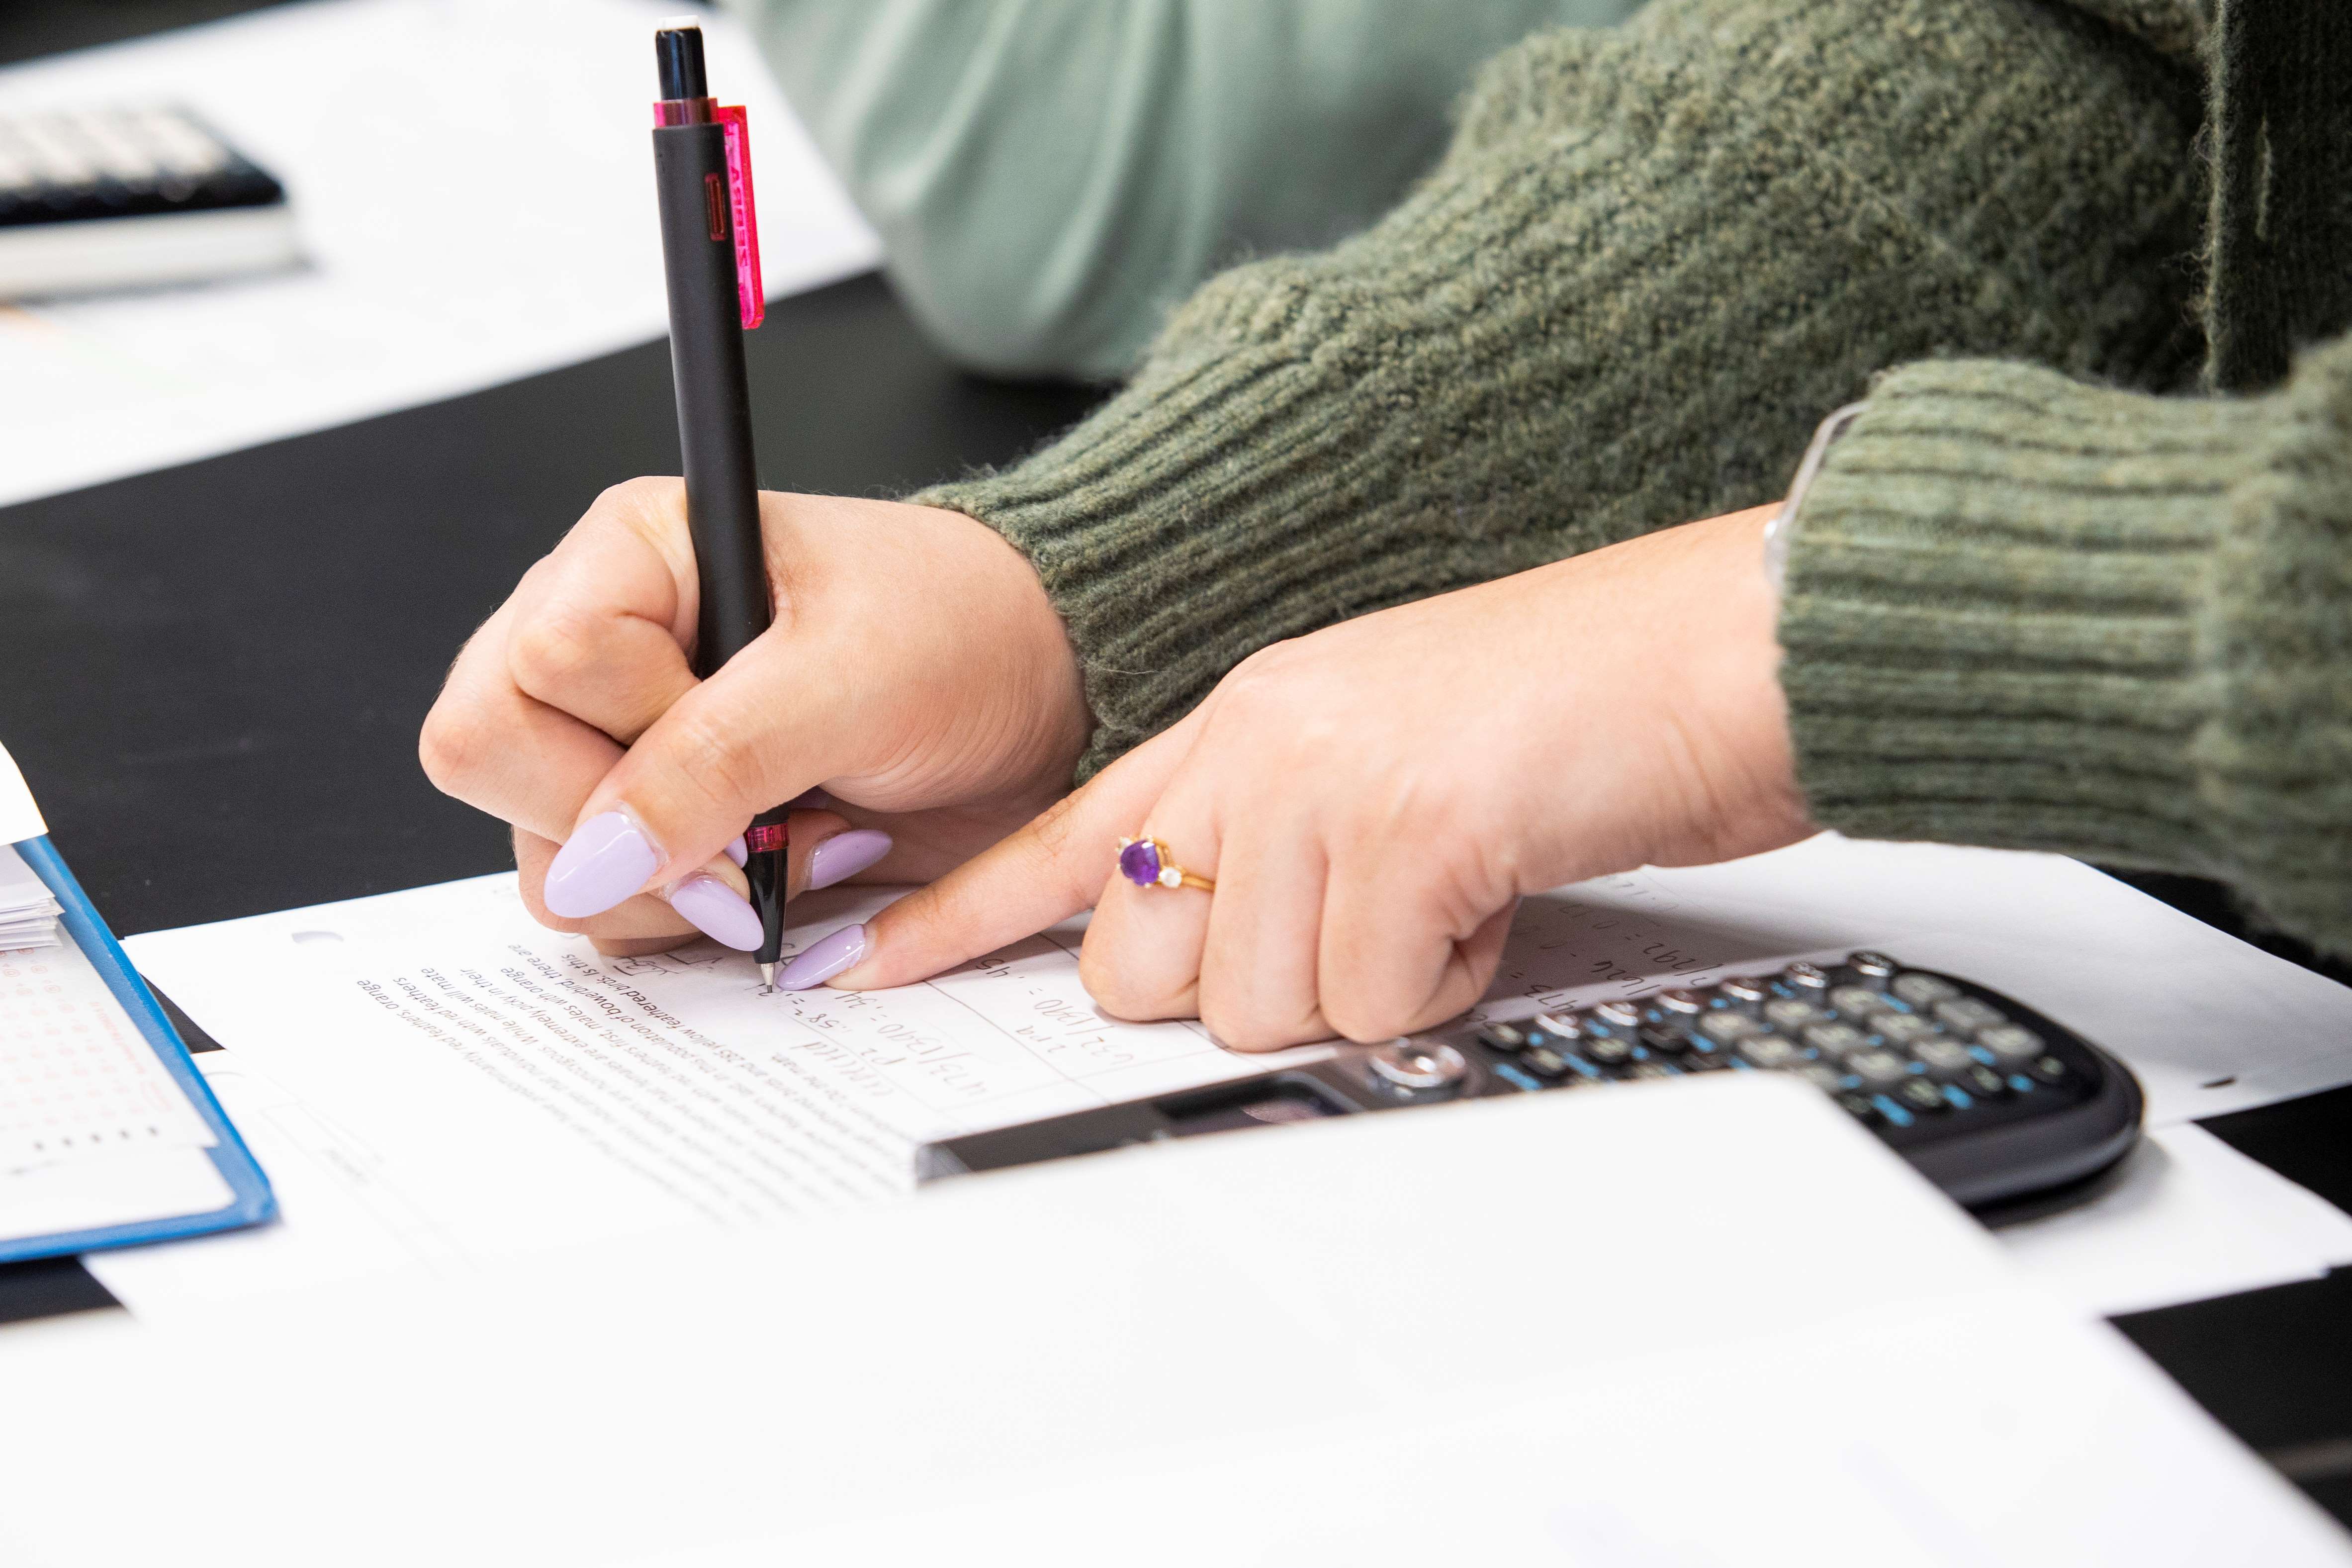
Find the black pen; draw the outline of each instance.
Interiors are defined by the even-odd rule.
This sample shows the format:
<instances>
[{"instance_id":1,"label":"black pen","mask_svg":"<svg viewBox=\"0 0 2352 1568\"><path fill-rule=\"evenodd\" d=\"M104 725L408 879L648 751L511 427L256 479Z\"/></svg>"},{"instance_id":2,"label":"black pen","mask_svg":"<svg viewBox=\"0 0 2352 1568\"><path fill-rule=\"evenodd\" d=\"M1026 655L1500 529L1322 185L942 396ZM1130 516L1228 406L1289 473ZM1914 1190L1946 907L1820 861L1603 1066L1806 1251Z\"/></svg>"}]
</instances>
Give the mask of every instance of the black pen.
<instances>
[{"instance_id":1,"label":"black pen","mask_svg":"<svg viewBox=\"0 0 2352 1568\"><path fill-rule=\"evenodd\" d=\"M653 140L667 289L671 350L690 533L697 563L700 604L694 668L705 679L771 626L773 595L765 567L742 332L759 324L764 312L743 110L718 105L708 93L702 33L689 17L662 25L655 38L660 89ZM761 813L745 835L748 858L744 868L763 935L756 954L763 982L772 985L782 942L788 847L787 811L780 806Z\"/></svg>"}]
</instances>

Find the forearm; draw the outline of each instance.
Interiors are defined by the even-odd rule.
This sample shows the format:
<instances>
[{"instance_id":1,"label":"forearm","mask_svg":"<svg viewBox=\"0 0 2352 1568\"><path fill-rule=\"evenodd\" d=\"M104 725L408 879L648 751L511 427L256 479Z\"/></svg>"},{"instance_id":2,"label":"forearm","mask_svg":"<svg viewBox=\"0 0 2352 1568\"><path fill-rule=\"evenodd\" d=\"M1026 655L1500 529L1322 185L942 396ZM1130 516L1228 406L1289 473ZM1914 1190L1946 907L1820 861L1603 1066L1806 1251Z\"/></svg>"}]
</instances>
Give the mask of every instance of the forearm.
<instances>
[{"instance_id":1,"label":"forearm","mask_svg":"<svg viewBox=\"0 0 2352 1568\"><path fill-rule=\"evenodd\" d=\"M1780 631L1800 776L1817 820L1852 834L2059 850L2116 864L2191 872L2229 880L2281 927L2337 952L2352 952L2352 342L2315 353L2284 391L2252 401L2158 399L2084 387L2046 372L1984 363L1917 365L1888 377L1822 469L1797 516Z\"/></svg>"},{"instance_id":2,"label":"forearm","mask_svg":"<svg viewBox=\"0 0 2352 1568\"><path fill-rule=\"evenodd\" d=\"M1126 373L1170 309L1213 269L1241 255L1326 245L1377 218L1442 153L1450 107L1482 60L1543 26L1616 22L1635 0L738 0L792 100L885 243L894 283L933 336L966 363L992 371L1109 377Z\"/></svg>"},{"instance_id":3,"label":"forearm","mask_svg":"<svg viewBox=\"0 0 2352 1568\"><path fill-rule=\"evenodd\" d=\"M2182 277L2130 258L2187 248L2195 217L2194 96L2152 58L2032 12L1975 7L1674 0L1615 34L1553 34L1489 67L1444 164L1379 227L1322 256L1270 259L1220 276L1179 311L1129 390L1066 439L1013 471L923 495L990 522L1030 555L1071 630L1098 725L1087 772L1165 727L1255 649L1346 618L1770 497L1822 409L1858 395L1872 371L1900 358L1955 349L2027 353L2079 370L2160 383L2181 370ZM2037 156L2036 147L2074 142L2097 153L2071 163Z\"/></svg>"}]
</instances>

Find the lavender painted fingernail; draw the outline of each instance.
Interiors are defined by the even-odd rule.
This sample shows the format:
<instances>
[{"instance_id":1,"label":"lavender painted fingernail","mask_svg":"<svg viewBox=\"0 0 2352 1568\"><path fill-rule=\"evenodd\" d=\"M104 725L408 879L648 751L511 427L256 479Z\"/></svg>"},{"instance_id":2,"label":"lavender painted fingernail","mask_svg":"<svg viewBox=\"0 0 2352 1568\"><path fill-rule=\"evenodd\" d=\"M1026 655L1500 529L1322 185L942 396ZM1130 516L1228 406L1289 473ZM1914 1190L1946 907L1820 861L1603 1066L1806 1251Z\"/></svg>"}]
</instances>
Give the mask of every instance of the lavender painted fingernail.
<instances>
[{"instance_id":1,"label":"lavender painted fingernail","mask_svg":"<svg viewBox=\"0 0 2352 1568\"><path fill-rule=\"evenodd\" d=\"M579 825L550 866L542 897L548 910L562 918L581 919L604 912L642 889L661 863L661 856L640 825L628 813L612 810Z\"/></svg>"},{"instance_id":2,"label":"lavender painted fingernail","mask_svg":"<svg viewBox=\"0 0 2352 1568\"><path fill-rule=\"evenodd\" d=\"M725 847L723 852L739 868L746 866L748 859L748 849L744 836L739 835Z\"/></svg>"},{"instance_id":3,"label":"lavender painted fingernail","mask_svg":"<svg viewBox=\"0 0 2352 1568\"><path fill-rule=\"evenodd\" d=\"M853 966L863 958L866 947L865 928L861 924L844 927L825 936L794 957L776 977L777 989L793 991L812 988Z\"/></svg>"},{"instance_id":4,"label":"lavender painted fingernail","mask_svg":"<svg viewBox=\"0 0 2352 1568\"><path fill-rule=\"evenodd\" d=\"M888 833L869 829L845 831L819 842L812 848L808 867L808 889L812 891L835 885L874 865L892 849L893 840Z\"/></svg>"},{"instance_id":5,"label":"lavender painted fingernail","mask_svg":"<svg viewBox=\"0 0 2352 1568\"><path fill-rule=\"evenodd\" d=\"M667 897L673 909L708 936L738 951L754 951L761 944L762 928L759 916L743 898L717 877L704 873L690 877L671 889Z\"/></svg>"}]
</instances>

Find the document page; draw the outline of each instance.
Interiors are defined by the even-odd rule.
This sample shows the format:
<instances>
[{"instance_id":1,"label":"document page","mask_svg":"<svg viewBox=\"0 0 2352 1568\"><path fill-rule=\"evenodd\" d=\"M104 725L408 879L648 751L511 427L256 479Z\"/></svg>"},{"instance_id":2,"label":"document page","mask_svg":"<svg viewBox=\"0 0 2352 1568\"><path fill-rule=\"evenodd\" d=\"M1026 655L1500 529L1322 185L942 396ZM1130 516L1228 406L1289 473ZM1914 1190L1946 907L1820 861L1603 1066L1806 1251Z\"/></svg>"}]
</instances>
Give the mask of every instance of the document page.
<instances>
[{"instance_id":1,"label":"document page","mask_svg":"<svg viewBox=\"0 0 2352 1568\"><path fill-rule=\"evenodd\" d=\"M280 1243L266 1231L214 1249L152 1248L123 1261L94 1260L130 1300L188 1290L208 1297L354 1268L421 1267L456 1272L514 1252L677 1226L735 1227L891 1199L912 1191L914 1151L937 1138L1218 1080L1323 1054L1318 1047L1267 1059L1228 1054L1195 1023L1128 1024L1103 1017L1077 984L1075 931L1034 937L929 983L882 994L765 993L749 959L706 942L654 958L604 959L583 941L540 929L522 910L510 875L131 940L142 970L233 1052L242 1082L214 1079L281 1191L289 1247L310 1210L364 1220L365 1241L290 1258L263 1256ZM794 901L794 947L869 915L898 891L832 891ZM218 1269L181 1254L219 1257Z\"/></svg>"},{"instance_id":2,"label":"document page","mask_svg":"<svg viewBox=\"0 0 2352 1568\"><path fill-rule=\"evenodd\" d=\"M1273 1059L1225 1054L1197 1024L1127 1025L1102 1016L1077 982L1076 922L927 983L886 993L761 994L749 961L705 942L649 959L613 960L530 922L505 875L131 939L133 960L232 1055L239 1082L215 1081L278 1189L286 1222L268 1230L92 1259L92 1267L132 1310L149 1314L358 1270L464 1271L514 1252L675 1227L729 1227L892 1199L910 1190L913 1151L924 1141L1264 1070ZM2076 1026L2135 1067L2158 1128L2352 1079L2352 992L2227 938L2093 870L2058 858L1824 837L1721 868L1632 871L1524 901L1484 1015L1511 1016L1872 945L1986 981ZM2221 1181L2219 1161L2145 1157L2106 1209L2131 1235L2090 1221L2030 1247L2092 1307L2309 1275L2343 1239L2263 1222L2277 1245L2245 1247L2246 1215L2293 1210L2291 1184ZM795 902L793 941L802 945L876 909L896 890L836 889Z\"/></svg>"},{"instance_id":3,"label":"document page","mask_svg":"<svg viewBox=\"0 0 2352 1568\"><path fill-rule=\"evenodd\" d=\"M49 947L0 952L0 1240L53 1235L210 1211L227 1205L233 1195L205 1152L215 1142L212 1133L80 949L68 939Z\"/></svg>"}]
</instances>

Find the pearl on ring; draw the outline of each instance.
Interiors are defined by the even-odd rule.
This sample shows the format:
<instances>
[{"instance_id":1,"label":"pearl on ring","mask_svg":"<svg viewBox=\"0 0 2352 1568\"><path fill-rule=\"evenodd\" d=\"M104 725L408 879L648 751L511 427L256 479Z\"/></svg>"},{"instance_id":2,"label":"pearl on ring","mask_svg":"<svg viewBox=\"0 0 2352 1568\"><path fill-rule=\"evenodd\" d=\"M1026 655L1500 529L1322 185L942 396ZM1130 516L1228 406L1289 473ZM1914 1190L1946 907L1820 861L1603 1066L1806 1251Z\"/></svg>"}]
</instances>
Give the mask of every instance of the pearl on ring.
<instances>
[{"instance_id":1,"label":"pearl on ring","mask_svg":"<svg viewBox=\"0 0 2352 1568\"><path fill-rule=\"evenodd\" d=\"M1159 887L1172 889L1189 886L1206 891L1214 891L1214 881L1186 871L1167 858L1164 846L1149 837L1136 838L1121 837L1118 842L1118 869L1132 883L1142 888Z\"/></svg>"}]
</instances>

